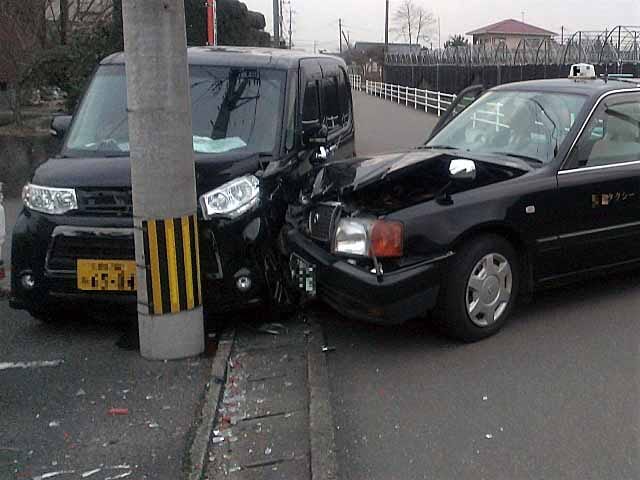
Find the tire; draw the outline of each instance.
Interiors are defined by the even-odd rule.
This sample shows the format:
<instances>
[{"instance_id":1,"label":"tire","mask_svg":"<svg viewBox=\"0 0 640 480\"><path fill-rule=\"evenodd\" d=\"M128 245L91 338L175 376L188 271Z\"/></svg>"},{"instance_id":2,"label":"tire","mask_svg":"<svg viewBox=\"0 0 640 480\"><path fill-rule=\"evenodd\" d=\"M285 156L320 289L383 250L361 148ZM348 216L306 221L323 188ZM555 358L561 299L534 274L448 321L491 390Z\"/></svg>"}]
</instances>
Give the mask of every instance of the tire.
<instances>
[{"instance_id":1,"label":"tire","mask_svg":"<svg viewBox=\"0 0 640 480\"><path fill-rule=\"evenodd\" d=\"M493 335L499 331L506 323L517 299L520 282L520 263L518 254L512 245L503 237L496 235L482 235L466 242L453 258L443 284L436 313L446 335L464 342L475 342Z\"/></svg>"}]
</instances>

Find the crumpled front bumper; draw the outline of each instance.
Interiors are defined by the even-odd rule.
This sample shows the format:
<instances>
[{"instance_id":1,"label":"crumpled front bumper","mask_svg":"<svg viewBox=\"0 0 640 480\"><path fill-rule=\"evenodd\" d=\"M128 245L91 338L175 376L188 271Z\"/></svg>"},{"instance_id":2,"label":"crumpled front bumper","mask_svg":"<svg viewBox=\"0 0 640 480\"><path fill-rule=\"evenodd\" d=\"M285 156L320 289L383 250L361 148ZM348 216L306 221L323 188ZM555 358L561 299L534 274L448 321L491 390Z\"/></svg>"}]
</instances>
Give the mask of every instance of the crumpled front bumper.
<instances>
[{"instance_id":1,"label":"crumpled front bumper","mask_svg":"<svg viewBox=\"0 0 640 480\"><path fill-rule=\"evenodd\" d=\"M377 276L347 262L343 259L331 254L296 230L289 230L287 237L287 246L290 253L294 253L315 266L318 296L338 311L350 317L375 323L389 325L398 324L423 315L434 308L437 302L444 261L440 259L417 264L384 274L382 281L378 281Z\"/></svg>"}]
</instances>

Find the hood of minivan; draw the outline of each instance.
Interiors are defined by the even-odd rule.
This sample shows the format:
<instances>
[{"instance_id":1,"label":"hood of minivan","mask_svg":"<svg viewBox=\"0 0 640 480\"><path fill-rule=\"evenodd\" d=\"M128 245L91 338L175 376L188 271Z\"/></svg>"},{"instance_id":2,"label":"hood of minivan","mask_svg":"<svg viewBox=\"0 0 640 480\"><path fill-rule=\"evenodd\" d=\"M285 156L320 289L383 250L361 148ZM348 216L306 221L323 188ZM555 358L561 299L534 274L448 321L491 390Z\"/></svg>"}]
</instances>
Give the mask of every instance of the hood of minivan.
<instances>
[{"instance_id":1,"label":"hood of minivan","mask_svg":"<svg viewBox=\"0 0 640 480\"><path fill-rule=\"evenodd\" d=\"M130 157L125 157L63 157L50 159L38 168L34 174L32 183L45 186L67 188L131 188ZM196 179L198 195L211 190L239 176L255 173L260 167L260 160L257 154L231 154L212 156L196 156Z\"/></svg>"}]
</instances>

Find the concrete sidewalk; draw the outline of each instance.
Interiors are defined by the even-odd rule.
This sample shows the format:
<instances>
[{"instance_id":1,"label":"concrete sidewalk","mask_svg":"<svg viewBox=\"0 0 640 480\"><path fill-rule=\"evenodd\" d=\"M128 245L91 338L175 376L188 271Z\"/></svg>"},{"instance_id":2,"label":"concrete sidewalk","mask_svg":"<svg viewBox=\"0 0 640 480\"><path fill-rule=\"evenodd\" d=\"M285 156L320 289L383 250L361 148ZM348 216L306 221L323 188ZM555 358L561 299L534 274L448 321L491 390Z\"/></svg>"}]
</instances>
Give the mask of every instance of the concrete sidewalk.
<instances>
[{"instance_id":1,"label":"concrete sidewalk","mask_svg":"<svg viewBox=\"0 0 640 480\"><path fill-rule=\"evenodd\" d=\"M268 324L250 323L238 329L229 361L223 397L219 406L211 439L205 478L212 479L228 478L235 479L337 479L332 419L329 402L328 380L321 328L317 325L306 321L302 314L283 324Z\"/></svg>"}]
</instances>

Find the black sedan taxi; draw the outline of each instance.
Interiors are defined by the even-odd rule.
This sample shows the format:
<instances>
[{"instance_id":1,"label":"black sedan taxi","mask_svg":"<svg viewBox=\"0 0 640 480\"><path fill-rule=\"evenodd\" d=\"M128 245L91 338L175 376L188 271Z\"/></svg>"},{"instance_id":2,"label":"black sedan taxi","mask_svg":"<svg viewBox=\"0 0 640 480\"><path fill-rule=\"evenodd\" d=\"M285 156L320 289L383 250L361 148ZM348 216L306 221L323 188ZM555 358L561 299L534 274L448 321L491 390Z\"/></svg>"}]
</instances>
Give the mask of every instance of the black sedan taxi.
<instances>
[{"instance_id":1,"label":"black sedan taxi","mask_svg":"<svg viewBox=\"0 0 640 480\"><path fill-rule=\"evenodd\" d=\"M592 65L572 66L570 78L513 83L485 91L475 86L461 93L424 146L408 151L360 159L354 163L336 162L323 168L295 206L290 207L288 240L292 278L308 297L316 295L347 316L383 324L397 324L432 311L450 335L463 341L475 341L496 333L506 322L517 298L541 287L591 274L637 265L640 260L640 80L596 76Z\"/></svg>"}]
</instances>

